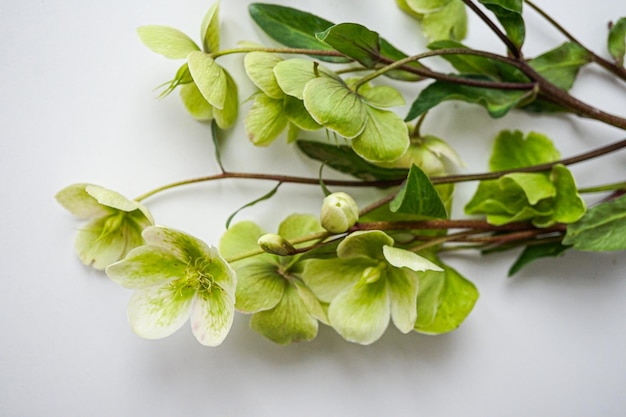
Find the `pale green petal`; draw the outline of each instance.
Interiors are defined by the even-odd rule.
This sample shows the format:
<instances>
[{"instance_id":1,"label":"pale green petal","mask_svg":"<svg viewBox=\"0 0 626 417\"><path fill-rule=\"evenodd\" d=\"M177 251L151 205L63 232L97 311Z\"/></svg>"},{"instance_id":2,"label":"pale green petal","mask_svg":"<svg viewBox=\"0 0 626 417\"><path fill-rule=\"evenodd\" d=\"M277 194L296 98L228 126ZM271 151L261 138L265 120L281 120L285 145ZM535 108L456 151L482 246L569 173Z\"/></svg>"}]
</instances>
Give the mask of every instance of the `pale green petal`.
<instances>
[{"instance_id":1,"label":"pale green petal","mask_svg":"<svg viewBox=\"0 0 626 417\"><path fill-rule=\"evenodd\" d=\"M241 267L237 268L238 282L236 293L236 309L245 313L253 313L275 307L282 297L287 282L285 278L278 273L278 265L264 262L251 262Z\"/></svg>"},{"instance_id":2,"label":"pale green petal","mask_svg":"<svg viewBox=\"0 0 626 417\"><path fill-rule=\"evenodd\" d=\"M195 83L184 84L180 90L180 96L188 112L196 119L204 121L211 120L213 117L213 108L206 100L197 87Z\"/></svg>"},{"instance_id":3,"label":"pale green petal","mask_svg":"<svg viewBox=\"0 0 626 417\"><path fill-rule=\"evenodd\" d=\"M220 42L219 21L218 17L219 13L219 1L216 1L209 9L205 15L201 27L201 31L200 35L203 43L203 48L205 52L210 53L215 52L219 50Z\"/></svg>"},{"instance_id":4,"label":"pale green petal","mask_svg":"<svg viewBox=\"0 0 626 417\"><path fill-rule=\"evenodd\" d=\"M277 63L274 68L274 73L278 84L284 93L302 100L305 86L309 81L314 79L319 76L338 78L333 72L322 66L310 60L299 58L293 58Z\"/></svg>"},{"instance_id":5,"label":"pale green petal","mask_svg":"<svg viewBox=\"0 0 626 417\"><path fill-rule=\"evenodd\" d=\"M517 186L522 190L528 201L531 205L535 205L541 200L555 196L557 192L548 175L541 173L531 173L517 172L505 175L499 179L502 189L508 189Z\"/></svg>"},{"instance_id":6,"label":"pale green petal","mask_svg":"<svg viewBox=\"0 0 626 417\"><path fill-rule=\"evenodd\" d=\"M417 316L416 302L418 294L418 277L414 272L392 268L387 268L386 279L391 305L391 317L395 326L403 333L407 333L413 330Z\"/></svg>"},{"instance_id":7,"label":"pale green petal","mask_svg":"<svg viewBox=\"0 0 626 417\"><path fill-rule=\"evenodd\" d=\"M303 101L291 96L286 96L284 102L284 111L289 120L299 128L305 130L316 130L321 128L322 126L316 122L305 108Z\"/></svg>"},{"instance_id":8,"label":"pale green petal","mask_svg":"<svg viewBox=\"0 0 626 417\"><path fill-rule=\"evenodd\" d=\"M294 280L293 283L298 291L298 295L306 306L308 312L315 318L325 324L329 325L329 322L326 309L309 288L302 283L297 280Z\"/></svg>"},{"instance_id":9,"label":"pale green petal","mask_svg":"<svg viewBox=\"0 0 626 417\"><path fill-rule=\"evenodd\" d=\"M188 59L189 70L195 83L206 100L213 106L218 109L223 109L225 105L227 90L228 89L226 73L209 55L203 52L197 51L189 54Z\"/></svg>"},{"instance_id":10,"label":"pale green petal","mask_svg":"<svg viewBox=\"0 0 626 417\"><path fill-rule=\"evenodd\" d=\"M377 107L392 107L405 105L406 103L401 93L393 87L384 85L380 86L370 86L370 84L365 84L358 89L358 93L371 105Z\"/></svg>"},{"instance_id":11,"label":"pale green petal","mask_svg":"<svg viewBox=\"0 0 626 417\"><path fill-rule=\"evenodd\" d=\"M170 59L184 59L192 52L200 49L190 37L178 30L167 26L155 25L146 25L138 28L137 32L141 41L154 52Z\"/></svg>"},{"instance_id":12,"label":"pale green petal","mask_svg":"<svg viewBox=\"0 0 626 417\"><path fill-rule=\"evenodd\" d=\"M252 221L241 221L230 226L222 236L219 243L219 249L223 256L228 259L258 250L259 248L257 241L259 237L266 233L264 230ZM270 255L259 255L262 256L272 256Z\"/></svg>"},{"instance_id":13,"label":"pale green petal","mask_svg":"<svg viewBox=\"0 0 626 417\"><path fill-rule=\"evenodd\" d=\"M72 214L80 218L94 218L111 214L112 210L111 209L100 204L96 199L86 192L86 187L91 184L77 183L66 187L58 192L55 196L56 200L66 209Z\"/></svg>"},{"instance_id":14,"label":"pale green petal","mask_svg":"<svg viewBox=\"0 0 626 417\"><path fill-rule=\"evenodd\" d=\"M346 237L338 246L337 251L338 256L342 258L346 258L365 257L377 260L384 260L382 249L385 245L391 246L394 242L392 238L384 232L377 230L371 231L361 231L353 233Z\"/></svg>"},{"instance_id":15,"label":"pale green petal","mask_svg":"<svg viewBox=\"0 0 626 417\"><path fill-rule=\"evenodd\" d=\"M186 263L193 262L197 259L208 257L210 252L208 245L202 241L192 236L180 231L166 227L160 226L152 226L145 229L143 233L143 237L147 245L149 245L161 248L175 257Z\"/></svg>"},{"instance_id":16,"label":"pale green petal","mask_svg":"<svg viewBox=\"0 0 626 417\"><path fill-rule=\"evenodd\" d=\"M353 138L359 135L365 127L368 117L367 106L358 95L348 88L343 81L334 78L320 77L307 82L303 94L304 105L316 122L346 138Z\"/></svg>"},{"instance_id":17,"label":"pale green petal","mask_svg":"<svg viewBox=\"0 0 626 417\"><path fill-rule=\"evenodd\" d=\"M141 227L131 219L130 221L126 213L119 213L93 220L82 227L78 232L75 239L75 249L81 260L85 265L90 265L97 269L101 270L124 257L130 250L142 244L143 240L141 236Z\"/></svg>"},{"instance_id":18,"label":"pale green petal","mask_svg":"<svg viewBox=\"0 0 626 417\"><path fill-rule=\"evenodd\" d=\"M388 325L390 316L390 303L385 280L382 279L369 284L353 286L337 295L330 304L328 314L330 322L337 332L347 340L365 345L370 344L379 339L385 331Z\"/></svg>"},{"instance_id":19,"label":"pale green petal","mask_svg":"<svg viewBox=\"0 0 626 417\"><path fill-rule=\"evenodd\" d=\"M230 74L224 70L223 72L226 79L226 95L223 108L214 108L214 118L217 124L220 128L225 129L232 127L237 120L239 104L238 93L238 88L236 83Z\"/></svg>"},{"instance_id":20,"label":"pale green petal","mask_svg":"<svg viewBox=\"0 0 626 417\"><path fill-rule=\"evenodd\" d=\"M174 256L164 249L152 246L141 246L130 251L125 259L110 265L106 269L106 274L115 282L127 288L137 289L161 284L176 279L184 277L185 275L187 264Z\"/></svg>"},{"instance_id":21,"label":"pale green petal","mask_svg":"<svg viewBox=\"0 0 626 417\"><path fill-rule=\"evenodd\" d=\"M301 276L305 283L322 302L331 302L339 293L360 280L365 269L377 266L377 262L366 258L354 259L327 259L323 260L315 259L306 262L303 270Z\"/></svg>"},{"instance_id":22,"label":"pale green petal","mask_svg":"<svg viewBox=\"0 0 626 417\"><path fill-rule=\"evenodd\" d=\"M246 130L250 141L257 146L266 146L273 142L284 130L287 126L288 120L283 110L283 99L274 99L262 93L256 95L253 105L245 119Z\"/></svg>"},{"instance_id":23,"label":"pale green petal","mask_svg":"<svg viewBox=\"0 0 626 417\"><path fill-rule=\"evenodd\" d=\"M277 81L273 70L275 65L284 60L276 54L265 52L249 52L244 59L244 64L246 72L248 76L256 86L268 96L275 99L281 99L285 96Z\"/></svg>"},{"instance_id":24,"label":"pale green petal","mask_svg":"<svg viewBox=\"0 0 626 417\"><path fill-rule=\"evenodd\" d=\"M398 268L406 267L414 271L419 271L421 272L429 270L438 271L443 271L443 269L427 259L413 252L403 249L385 245L383 248L383 253L385 258L389 263L391 265Z\"/></svg>"},{"instance_id":25,"label":"pale green petal","mask_svg":"<svg viewBox=\"0 0 626 417\"><path fill-rule=\"evenodd\" d=\"M412 10L417 13L423 14L428 13L432 13L440 10L446 6L452 0L406 0L406 5Z\"/></svg>"},{"instance_id":26,"label":"pale green petal","mask_svg":"<svg viewBox=\"0 0 626 417\"><path fill-rule=\"evenodd\" d=\"M298 291L293 286L289 285L285 290L284 295L276 307L270 310L260 312L252 316L250 323L251 328L273 341L279 344L286 344L294 342L307 341L314 339L316 337L318 329L318 322L312 317L303 301L300 297Z\"/></svg>"},{"instance_id":27,"label":"pale green petal","mask_svg":"<svg viewBox=\"0 0 626 417\"><path fill-rule=\"evenodd\" d=\"M283 220L279 226L278 234L287 240L291 240L299 238L324 231L320 224L319 219L317 216L310 214L292 214Z\"/></svg>"},{"instance_id":28,"label":"pale green petal","mask_svg":"<svg viewBox=\"0 0 626 417\"><path fill-rule=\"evenodd\" d=\"M351 143L353 150L365 159L374 162L380 162L393 161L401 157L409 147L410 141L408 129L406 124L403 119L393 112L374 108L367 106L367 120L361 133L353 139Z\"/></svg>"},{"instance_id":29,"label":"pale green petal","mask_svg":"<svg viewBox=\"0 0 626 417\"><path fill-rule=\"evenodd\" d=\"M191 312L190 320L193 334L202 345L214 347L221 344L228 334L232 325L234 316L234 302L231 296L225 292L214 289L210 292L200 291L196 297Z\"/></svg>"},{"instance_id":30,"label":"pale green petal","mask_svg":"<svg viewBox=\"0 0 626 417\"><path fill-rule=\"evenodd\" d=\"M130 300L128 308L128 318L132 329L139 336L150 339L156 339L166 337L177 331L187 320L190 314L194 292L190 291L180 292L174 287L167 284L160 287L151 287L135 291Z\"/></svg>"},{"instance_id":31,"label":"pale green petal","mask_svg":"<svg viewBox=\"0 0 626 417\"><path fill-rule=\"evenodd\" d=\"M84 190L91 196L97 200L100 204L114 208L123 211L129 212L138 209L138 203L130 200L117 192L95 185L87 185Z\"/></svg>"}]
</instances>

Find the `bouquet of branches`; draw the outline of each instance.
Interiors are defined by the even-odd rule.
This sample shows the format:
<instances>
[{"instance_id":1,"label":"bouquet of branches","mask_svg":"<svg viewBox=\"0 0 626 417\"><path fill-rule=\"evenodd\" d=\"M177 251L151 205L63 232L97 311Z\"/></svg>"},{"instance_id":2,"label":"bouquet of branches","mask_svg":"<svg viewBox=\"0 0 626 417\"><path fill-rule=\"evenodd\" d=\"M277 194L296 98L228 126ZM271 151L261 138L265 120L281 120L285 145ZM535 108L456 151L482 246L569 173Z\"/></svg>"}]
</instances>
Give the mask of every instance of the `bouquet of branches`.
<instances>
[{"instance_id":1,"label":"bouquet of branches","mask_svg":"<svg viewBox=\"0 0 626 417\"><path fill-rule=\"evenodd\" d=\"M471 312L479 296L475 285L445 261L445 254L454 251L478 251L483 254L518 249L508 274L512 275L535 259L558 256L567 251L604 252L626 250L626 182L621 178L581 189L568 166L615 152L626 146L626 139L618 138L607 145L564 158L551 139L542 133L503 129L495 138L486 173L458 174L462 159L448 142L423 130L424 119L438 116L430 110L453 99L482 106L494 120L514 110L549 116L571 114L626 130L626 119L595 107L568 93L583 65L597 65L618 83L626 81L625 56L626 18L619 18L608 26L606 52L591 51L537 5L527 0L396 0L399 7L417 20L429 42L427 50L409 56L376 32L358 23L335 23L306 11L273 4L252 3L248 15L272 41L270 46L246 40L227 50L220 45L219 3L213 4L202 21L199 43L175 28L154 24L137 29L142 43L163 57L184 61L171 80L162 85L162 97L178 90L184 106L194 118L207 124L212 135L219 172L164 185L131 199L100 185L77 183L58 192L57 201L72 214L88 221L78 231L74 247L83 263L103 271L114 282L134 291L127 310L132 329L140 336L153 339L169 336L190 320L194 336L205 346L219 346L230 331L235 311L250 315L250 327L278 344L315 339L320 323L331 327L348 341L367 345L379 339L391 322L402 332L441 334L457 329ZM210 245L184 231L156 223L148 208L150 196L194 183L238 179L270 181L276 185L227 217L225 232ZM319 163L319 170L308 177L226 170L219 151L227 133L239 121L243 122L250 141L260 147L285 138L295 151ZM292 213L272 232L250 220L235 221L240 210L274 197L282 183L314 185L321 198L311 214ZM531 58L524 54L526 8L532 10L563 35L565 42ZM501 53L483 50L463 44L469 12L476 14L501 42ZM242 55L245 72L257 91L241 100L237 82L219 58L235 54ZM466 216L451 216L456 183L477 182L475 194L462 203ZM371 190L371 200L359 206L349 191L358 188ZM411 103L405 115L393 109ZM401 82L415 90L395 88ZM437 70L444 63L449 71Z\"/></svg>"}]
</instances>

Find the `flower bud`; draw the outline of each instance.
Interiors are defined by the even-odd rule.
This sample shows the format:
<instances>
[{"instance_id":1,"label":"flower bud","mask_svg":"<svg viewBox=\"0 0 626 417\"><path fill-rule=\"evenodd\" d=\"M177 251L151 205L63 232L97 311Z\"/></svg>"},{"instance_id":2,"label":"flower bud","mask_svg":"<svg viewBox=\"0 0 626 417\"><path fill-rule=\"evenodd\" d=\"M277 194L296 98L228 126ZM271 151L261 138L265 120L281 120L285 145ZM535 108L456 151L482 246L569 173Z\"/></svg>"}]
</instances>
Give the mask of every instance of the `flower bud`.
<instances>
[{"instance_id":1,"label":"flower bud","mask_svg":"<svg viewBox=\"0 0 626 417\"><path fill-rule=\"evenodd\" d=\"M323 228L332 233L341 233L345 232L353 226L357 221L359 217L359 212L357 204L350 195L342 192L329 194L323 201L321 212L320 221Z\"/></svg>"},{"instance_id":2,"label":"flower bud","mask_svg":"<svg viewBox=\"0 0 626 417\"><path fill-rule=\"evenodd\" d=\"M268 253L283 256L294 254L296 250L293 245L281 236L277 234L268 233L268 234L263 235L256 241L262 250Z\"/></svg>"}]
</instances>

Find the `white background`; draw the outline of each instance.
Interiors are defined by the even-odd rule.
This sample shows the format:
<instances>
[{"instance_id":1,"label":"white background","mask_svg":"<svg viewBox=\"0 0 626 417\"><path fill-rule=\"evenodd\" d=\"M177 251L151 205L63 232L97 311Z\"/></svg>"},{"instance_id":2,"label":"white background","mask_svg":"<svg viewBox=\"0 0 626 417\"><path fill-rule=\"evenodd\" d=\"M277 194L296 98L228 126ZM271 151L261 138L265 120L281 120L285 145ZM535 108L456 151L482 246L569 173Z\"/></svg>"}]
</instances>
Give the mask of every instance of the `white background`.
<instances>
[{"instance_id":1,"label":"white background","mask_svg":"<svg viewBox=\"0 0 626 417\"><path fill-rule=\"evenodd\" d=\"M505 274L516 254L447 256L447 260L475 283L482 294L475 309L461 328L444 336L402 335L392 326L377 344L365 347L345 342L329 328L322 328L315 342L281 347L248 330L248 318L238 314L229 338L218 348L204 348L195 341L187 327L163 341L145 341L131 333L124 312L130 292L110 282L106 276L81 265L71 247L78 223L55 202L54 193L73 182L90 182L111 188L131 197L168 182L217 172L208 127L188 117L176 94L158 101L152 88L172 77L178 65L150 52L136 38L135 27L151 23L172 25L198 39L200 22L210 3L188 0L150 0L90 2L76 0L4 1L0 4L0 168L1 172L0 355L0 415L5 416L344 416L622 416L626 409L626 285L624 253L594 254L570 252L560 259L538 261L510 280ZM535 117L517 112L493 122L481 108L450 102L431 113L422 129L450 140L467 162L462 172L483 172L494 135L503 128L541 131L553 138L565 157L620 139L624 132L574 117ZM159 223L184 230L216 245L229 213L272 188L272 183L229 181L192 186L165 193L146 202ZM311 11L336 22L353 21L365 24L408 53L423 51L425 43L414 22L395 7L394 1L277 1ZM240 126L228 136L223 159L229 169L317 176L317 165L302 158L281 140L265 150L252 147ZM606 23L626 12L615 0L579 3L551 0L540 3L591 48L605 55ZM322 194L317 187L284 186L273 201L242 212L237 219L252 218L269 231L289 212L316 212ZM589 67L572 93L609 111L626 116L626 85L611 81L600 69ZM222 1L223 47L232 47L240 39L268 41L251 23L244 0ZM623 179L626 155L620 154L572 167L581 187ZM558 45L564 39L529 10L527 57ZM493 36L472 16L467 44L482 48L503 51ZM239 82L242 100L254 90L242 74L240 56L222 60ZM424 84L402 86L409 101ZM460 200L470 196L476 184L460 186ZM371 202L371 196L356 192L360 204Z\"/></svg>"}]
</instances>

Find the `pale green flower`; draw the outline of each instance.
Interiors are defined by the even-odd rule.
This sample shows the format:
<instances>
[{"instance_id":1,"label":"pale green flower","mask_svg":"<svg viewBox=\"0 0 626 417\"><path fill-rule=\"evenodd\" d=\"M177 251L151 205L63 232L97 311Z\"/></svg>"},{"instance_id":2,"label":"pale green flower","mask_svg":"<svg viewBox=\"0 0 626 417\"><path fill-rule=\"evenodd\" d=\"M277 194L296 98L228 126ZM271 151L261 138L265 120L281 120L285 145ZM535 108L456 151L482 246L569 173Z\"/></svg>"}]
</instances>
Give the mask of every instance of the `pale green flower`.
<instances>
[{"instance_id":1,"label":"pale green flower","mask_svg":"<svg viewBox=\"0 0 626 417\"><path fill-rule=\"evenodd\" d=\"M394 240L382 231L354 232L342 241L337 248L337 258L329 259L313 259L306 262L301 277L321 301L329 303L328 318L331 326L348 341L368 345L380 338L388 326L390 318L398 329L404 333L413 330L417 316L416 301L417 303L419 276L417 272L430 270L435 271L443 271L440 267L413 252L393 247Z\"/></svg>"},{"instance_id":2,"label":"pale green flower","mask_svg":"<svg viewBox=\"0 0 626 417\"><path fill-rule=\"evenodd\" d=\"M130 200L118 193L96 185L80 183L71 185L58 192L55 197L60 204L75 216L89 221L79 229L75 241L75 249L81 260L86 265L90 265L97 269L104 269L110 264L123 258L132 249L143 244L142 231L154 223L151 215L145 206L135 201Z\"/></svg>"},{"instance_id":3,"label":"pale green flower","mask_svg":"<svg viewBox=\"0 0 626 417\"><path fill-rule=\"evenodd\" d=\"M357 205L353 198L348 194L343 192L337 192L329 195L324 198L320 215L320 220L322 227L332 233L343 233L347 231L358 221L359 215L359 210Z\"/></svg>"},{"instance_id":4,"label":"pale green flower","mask_svg":"<svg viewBox=\"0 0 626 417\"><path fill-rule=\"evenodd\" d=\"M266 248L274 253L265 253L233 262L233 266L238 276L236 308L241 312L252 314L250 324L251 328L278 344L287 344L292 342L313 340L318 333L318 320L327 323L326 314L322 305L300 278L304 254L281 256L274 254L283 251L286 247L284 241ZM259 238L263 244L277 243L276 237L286 241L300 237L324 231L315 216L295 214L288 217L280 225L277 235L268 235L257 225L250 221L239 222L230 227L220 240L220 250L226 257L236 257L259 249Z\"/></svg>"},{"instance_id":5,"label":"pale green flower","mask_svg":"<svg viewBox=\"0 0 626 417\"><path fill-rule=\"evenodd\" d=\"M136 290L130 300L128 310L128 318L134 332L143 338L154 339L166 337L178 330L190 318L193 334L201 344L208 346L216 346L222 343L229 331L233 322L236 280L236 275L215 247L209 246L200 240L182 232L159 226L150 226L142 233L147 244L131 251L125 259L109 266L106 270L107 275L114 281L127 288Z\"/></svg>"}]
</instances>

